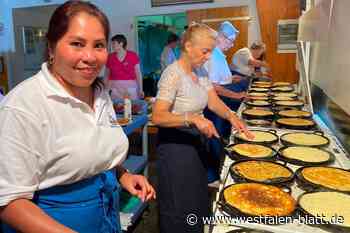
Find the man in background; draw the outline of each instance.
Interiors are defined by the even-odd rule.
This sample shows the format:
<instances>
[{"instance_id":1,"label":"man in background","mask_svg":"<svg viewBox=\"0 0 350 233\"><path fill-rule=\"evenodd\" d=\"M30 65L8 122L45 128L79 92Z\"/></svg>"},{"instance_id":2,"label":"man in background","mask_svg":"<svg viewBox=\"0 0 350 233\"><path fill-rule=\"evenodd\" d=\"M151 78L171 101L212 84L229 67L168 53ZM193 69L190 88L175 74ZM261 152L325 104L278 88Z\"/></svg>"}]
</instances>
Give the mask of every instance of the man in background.
<instances>
[{"instance_id":1,"label":"man in background","mask_svg":"<svg viewBox=\"0 0 350 233\"><path fill-rule=\"evenodd\" d=\"M231 72L224 53L233 47L235 40L239 33L239 32L229 21L223 21L220 25L217 35L216 42L216 46L213 51L211 57L204 66L212 83L216 91L219 96L231 110L236 111L240 104L242 99L246 97L245 88L246 90L247 85L240 85L241 77L233 76ZM210 139L210 156L208 159L208 180L209 186L218 187L220 158L222 153L222 146L218 139ZM231 132L231 127L229 123L214 114L210 110L206 109L205 116L213 122L219 134L225 138L229 136Z\"/></svg>"},{"instance_id":2,"label":"man in background","mask_svg":"<svg viewBox=\"0 0 350 233\"><path fill-rule=\"evenodd\" d=\"M172 33L168 36L167 43L167 44L164 48L161 54L160 60L161 62L161 71L162 71L169 65L176 61L177 59L175 52L175 48L176 48L179 41L179 37L176 34Z\"/></svg>"}]
</instances>

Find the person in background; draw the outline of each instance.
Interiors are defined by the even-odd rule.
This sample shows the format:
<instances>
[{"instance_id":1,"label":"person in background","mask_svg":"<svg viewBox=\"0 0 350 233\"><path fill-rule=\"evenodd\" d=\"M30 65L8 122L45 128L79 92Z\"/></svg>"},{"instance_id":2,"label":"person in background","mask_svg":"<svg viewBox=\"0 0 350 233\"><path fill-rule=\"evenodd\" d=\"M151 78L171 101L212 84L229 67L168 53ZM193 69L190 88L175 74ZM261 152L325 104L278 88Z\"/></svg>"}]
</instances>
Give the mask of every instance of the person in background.
<instances>
[{"instance_id":1,"label":"person in background","mask_svg":"<svg viewBox=\"0 0 350 233\"><path fill-rule=\"evenodd\" d=\"M165 68L169 65L176 61L177 59L174 49L176 48L179 41L179 37L176 34L172 33L168 36L167 43L167 44L164 48L161 54L160 60L161 62L161 69L163 72Z\"/></svg>"},{"instance_id":2,"label":"person in background","mask_svg":"<svg viewBox=\"0 0 350 233\"><path fill-rule=\"evenodd\" d=\"M220 24L216 39L216 46L210 58L204 65L207 72L210 80L213 84L216 91L219 96L222 97L226 104L234 105L236 108L239 104L239 100L247 96L244 91L236 91L234 87L235 87L236 77L233 77L231 73L230 68L226 60L225 52L234 46L234 41L240 32L228 21L224 21L224 22ZM237 104L230 103L232 102Z\"/></svg>"},{"instance_id":3,"label":"person in background","mask_svg":"<svg viewBox=\"0 0 350 233\"><path fill-rule=\"evenodd\" d=\"M264 55L266 50L266 46L264 43L260 42L255 42L251 44L250 48L242 48L237 51L232 58L232 62L231 66L232 70L238 74L244 75L246 76L250 76L260 71L261 73L261 68L269 69L269 65L268 64L264 59Z\"/></svg>"},{"instance_id":4,"label":"person in background","mask_svg":"<svg viewBox=\"0 0 350 233\"><path fill-rule=\"evenodd\" d=\"M5 97L1 91L0 92L0 102L1 102L3 98L4 100L4 96Z\"/></svg>"},{"instance_id":5,"label":"person in background","mask_svg":"<svg viewBox=\"0 0 350 233\"><path fill-rule=\"evenodd\" d=\"M106 75L107 85L111 91L111 95L112 99L123 99L126 95L133 99L138 99L144 97L143 86L143 81L141 72L140 67L140 61L138 55L134 52L127 49L127 40L125 36L121 34L118 34L112 37L112 47L114 51L110 54L109 54L106 66Z\"/></svg>"},{"instance_id":6,"label":"person in background","mask_svg":"<svg viewBox=\"0 0 350 233\"><path fill-rule=\"evenodd\" d=\"M165 69L158 84L158 92L153 108L152 120L159 128L158 136L159 140L157 151L159 160L157 165L159 180L158 194L160 217L160 233L203 233L203 222L199 221L194 225L186 224L186 217L190 214L196 215L200 219L209 215L209 203L205 162L203 158L207 153L207 139L219 136L212 122L204 117L203 110L207 105L209 109L228 121L239 131L250 135L245 126L235 114L219 98L208 77L200 76L198 70L210 57L215 45L215 32L205 24L192 24L186 31L183 37L181 48L182 52L180 58Z\"/></svg>"},{"instance_id":7,"label":"person in background","mask_svg":"<svg viewBox=\"0 0 350 233\"><path fill-rule=\"evenodd\" d=\"M86 1L66 1L58 7L51 17L47 34L48 50L48 60L44 63L38 73L15 87L0 104L0 218L3 224L2 233L20 232L31 233L71 233L75 232L94 233L121 233L119 218L119 199L118 195L119 185L116 178L116 170L121 186L144 201L155 197L154 189L143 176L131 174L120 166L126 156L128 149L128 140L121 127L114 126L115 116L111 99L101 80L96 77L108 59L107 45L109 36L109 23L107 18L96 6Z\"/></svg>"},{"instance_id":8,"label":"person in background","mask_svg":"<svg viewBox=\"0 0 350 233\"><path fill-rule=\"evenodd\" d=\"M233 77L228 64L224 53L233 47L236 38L239 32L230 22L225 21L220 24L217 34L216 41L216 45L210 58L205 64L204 66L213 85L218 95L230 109L236 111L240 105L241 101L246 95L247 81L238 79L237 77ZM219 169L221 154L221 143L215 139L210 139L210 156L207 158L208 162L208 180L209 186L218 187ZM212 121L218 131L219 135L225 138L229 137L231 130L229 122L219 117L214 113L207 109L206 109L204 113L206 117Z\"/></svg>"}]
</instances>

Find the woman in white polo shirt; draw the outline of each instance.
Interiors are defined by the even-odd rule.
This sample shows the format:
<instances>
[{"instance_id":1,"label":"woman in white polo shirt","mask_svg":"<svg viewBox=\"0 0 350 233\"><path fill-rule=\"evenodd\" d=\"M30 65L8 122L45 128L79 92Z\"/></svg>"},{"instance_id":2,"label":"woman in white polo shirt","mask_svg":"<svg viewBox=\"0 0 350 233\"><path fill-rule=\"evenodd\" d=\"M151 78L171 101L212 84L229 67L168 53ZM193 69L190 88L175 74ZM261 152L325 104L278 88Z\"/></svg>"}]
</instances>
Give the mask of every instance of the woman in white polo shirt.
<instances>
[{"instance_id":1,"label":"woman in white polo shirt","mask_svg":"<svg viewBox=\"0 0 350 233\"><path fill-rule=\"evenodd\" d=\"M264 54L266 49L266 45L264 43L260 42L254 42L250 47L250 48L245 47L240 49L236 52L232 58L232 62L231 67L236 73L248 76L254 75L256 68L260 69L262 68L269 69L269 67L268 63L263 60L259 60L263 55Z\"/></svg>"},{"instance_id":2,"label":"woman in white polo shirt","mask_svg":"<svg viewBox=\"0 0 350 233\"><path fill-rule=\"evenodd\" d=\"M47 37L49 58L47 63L43 64L40 72L20 84L8 94L7 98L0 104L0 217L4 225L3 232L49 233L54 232L69 233L73 232L96 233L121 233L118 211L118 186L115 170L117 166L120 183L124 188L144 201L155 197L155 192L143 176L130 174L118 166L125 159L128 148L128 140L121 127L113 127L112 123L115 119L112 101L97 76L107 59L107 44L109 33L109 23L105 15L95 6L87 2L69 1L56 9L50 21Z\"/></svg>"}]
</instances>

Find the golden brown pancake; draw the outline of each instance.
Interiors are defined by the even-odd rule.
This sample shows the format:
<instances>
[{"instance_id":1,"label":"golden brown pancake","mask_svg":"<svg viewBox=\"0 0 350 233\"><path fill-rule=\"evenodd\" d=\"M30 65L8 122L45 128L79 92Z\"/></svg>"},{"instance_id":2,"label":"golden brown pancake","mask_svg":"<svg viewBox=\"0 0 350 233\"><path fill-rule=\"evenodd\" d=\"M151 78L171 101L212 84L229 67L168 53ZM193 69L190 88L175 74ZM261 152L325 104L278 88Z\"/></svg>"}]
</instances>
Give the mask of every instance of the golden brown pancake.
<instances>
[{"instance_id":1,"label":"golden brown pancake","mask_svg":"<svg viewBox=\"0 0 350 233\"><path fill-rule=\"evenodd\" d=\"M278 188L274 186L254 183L243 183L232 185L225 189L223 194L226 202L230 205L244 213L249 215L258 216L285 216L289 215L294 211L296 206L296 202L290 195Z\"/></svg>"}]
</instances>

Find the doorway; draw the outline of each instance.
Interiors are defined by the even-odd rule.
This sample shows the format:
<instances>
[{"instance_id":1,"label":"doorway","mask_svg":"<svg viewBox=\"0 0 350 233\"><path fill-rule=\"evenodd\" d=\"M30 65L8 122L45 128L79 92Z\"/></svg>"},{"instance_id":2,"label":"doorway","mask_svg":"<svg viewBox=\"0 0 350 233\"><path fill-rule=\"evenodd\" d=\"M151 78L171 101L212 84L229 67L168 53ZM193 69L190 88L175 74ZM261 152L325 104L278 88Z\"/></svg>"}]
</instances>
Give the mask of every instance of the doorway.
<instances>
[{"instance_id":1,"label":"doorway","mask_svg":"<svg viewBox=\"0 0 350 233\"><path fill-rule=\"evenodd\" d=\"M144 78L144 90L146 96L155 96L156 92L156 84L160 77L161 68L160 63L160 58L162 51L166 44L168 36L172 33L174 33L180 37L187 23L187 16L185 12L180 13L160 15L140 16L136 17L137 32L137 41L142 73ZM180 53L179 48L175 48L175 52L178 56Z\"/></svg>"}]
</instances>

